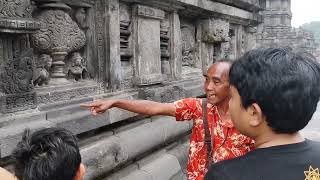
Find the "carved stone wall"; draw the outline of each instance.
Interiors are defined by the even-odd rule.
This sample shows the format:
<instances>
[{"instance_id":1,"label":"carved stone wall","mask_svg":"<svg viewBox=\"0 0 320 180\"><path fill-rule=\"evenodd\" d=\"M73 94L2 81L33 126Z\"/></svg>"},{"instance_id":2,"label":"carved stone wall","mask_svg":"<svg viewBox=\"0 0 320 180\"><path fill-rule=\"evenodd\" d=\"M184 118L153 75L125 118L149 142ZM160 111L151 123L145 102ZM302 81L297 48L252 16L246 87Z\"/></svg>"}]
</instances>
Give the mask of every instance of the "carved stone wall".
<instances>
[{"instance_id":1,"label":"carved stone wall","mask_svg":"<svg viewBox=\"0 0 320 180\"><path fill-rule=\"evenodd\" d=\"M85 179L158 179L185 179L188 148L188 136L192 127L192 122L177 122L173 119L161 116L155 117L148 117L115 108L97 116L91 116L90 112L80 108L79 104L101 99L146 99L162 102L170 102L187 97L194 97L203 94L203 73L217 58L236 58L255 45L252 41L255 26L261 22L260 9L260 1L237 0L231 2L204 0L175 0L171 1L145 0L32 0L1 0L0 5L0 138L0 165L7 167L11 162L7 160L16 144L20 139L25 128L30 128L32 131L46 127L63 127L78 135L82 159L87 168Z\"/></svg>"}]
</instances>

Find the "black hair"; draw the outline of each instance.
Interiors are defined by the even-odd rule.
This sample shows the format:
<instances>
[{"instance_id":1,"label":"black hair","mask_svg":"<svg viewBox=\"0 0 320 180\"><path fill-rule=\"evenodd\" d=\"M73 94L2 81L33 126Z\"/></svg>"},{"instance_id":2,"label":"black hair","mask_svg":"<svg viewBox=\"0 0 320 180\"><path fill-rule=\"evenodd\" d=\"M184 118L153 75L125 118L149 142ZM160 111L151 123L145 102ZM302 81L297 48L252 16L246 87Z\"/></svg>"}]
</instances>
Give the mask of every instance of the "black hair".
<instances>
[{"instance_id":1,"label":"black hair","mask_svg":"<svg viewBox=\"0 0 320 180\"><path fill-rule=\"evenodd\" d=\"M81 157L77 143L77 138L69 131L65 129L61 128L47 128L35 132L31 135L29 129L26 129L23 136L21 141L17 145L12 154L14 162L15 175L21 180L73 180L80 165L81 161Z\"/></svg>"},{"instance_id":2,"label":"black hair","mask_svg":"<svg viewBox=\"0 0 320 180\"><path fill-rule=\"evenodd\" d=\"M289 48L269 48L265 49L256 49L248 52L234 62L230 70L229 77L230 84L234 86L238 91L241 97L242 105L246 108L252 104L257 102L265 116L269 126L277 133L294 133L302 129L307 125L316 109L320 94L320 66L313 56L309 54L300 52L295 52Z\"/></svg>"}]
</instances>

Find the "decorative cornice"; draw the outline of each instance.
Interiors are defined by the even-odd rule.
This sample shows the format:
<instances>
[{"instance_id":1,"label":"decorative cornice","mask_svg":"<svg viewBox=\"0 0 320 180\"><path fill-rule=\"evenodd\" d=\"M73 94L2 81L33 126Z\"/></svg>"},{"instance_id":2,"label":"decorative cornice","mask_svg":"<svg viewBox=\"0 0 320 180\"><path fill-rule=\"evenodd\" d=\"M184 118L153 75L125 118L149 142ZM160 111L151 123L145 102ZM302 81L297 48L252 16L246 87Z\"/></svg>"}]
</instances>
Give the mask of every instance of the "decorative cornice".
<instances>
[{"instance_id":1,"label":"decorative cornice","mask_svg":"<svg viewBox=\"0 0 320 180\"><path fill-rule=\"evenodd\" d=\"M0 18L0 32L15 33L32 33L32 32L40 29L40 21L35 20L31 19L24 19L4 18Z\"/></svg>"}]
</instances>

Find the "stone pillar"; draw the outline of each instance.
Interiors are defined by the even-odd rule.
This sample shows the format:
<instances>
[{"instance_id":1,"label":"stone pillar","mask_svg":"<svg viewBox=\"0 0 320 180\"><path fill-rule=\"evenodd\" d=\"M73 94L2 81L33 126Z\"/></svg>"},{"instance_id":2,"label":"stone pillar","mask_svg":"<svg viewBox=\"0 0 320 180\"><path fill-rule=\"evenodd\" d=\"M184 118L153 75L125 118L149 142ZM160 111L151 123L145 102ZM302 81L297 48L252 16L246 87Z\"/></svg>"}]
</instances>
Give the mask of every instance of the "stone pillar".
<instances>
[{"instance_id":1,"label":"stone pillar","mask_svg":"<svg viewBox=\"0 0 320 180\"><path fill-rule=\"evenodd\" d=\"M121 78L121 71L120 50L120 31L119 26L120 28L119 15L119 0L109 0L107 1L108 11L108 18L107 23L108 31L107 29L106 48L107 56L106 60L108 65L105 67L107 68L105 72L108 73L109 79L109 87L113 90L118 89L120 88Z\"/></svg>"},{"instance_id":2,"label":"stone pillar","mask_svg":"<svg viewBox=\"0 0 320 180\"><path fill-rule=\"evenodd\" d=\"M172 70L171 68L172 75L174 79L179 79L181 78L182 70L182 59L181 40L181 34L180 23L179 14L178 16L177 12L173 12L170 16L171 30L170 49L171 54L170 59L172 64L171 66Z\"/></svg>"},{"instance_id":3,"label":"stone pillar","mask_svg":"<svg viewBox=\"0 0 320 180\"><path fill-rule=\"evenodd\" d=\"M162 82L161 66L161 62L160 55L161 57L160 44L160 20L164 19L165 15L164 11L157 9L145 6L139 5L135 5L133 11L134 43L134 51L135 73L135 85L145 85L156 84Z\"/></svg>"}]
</instances>

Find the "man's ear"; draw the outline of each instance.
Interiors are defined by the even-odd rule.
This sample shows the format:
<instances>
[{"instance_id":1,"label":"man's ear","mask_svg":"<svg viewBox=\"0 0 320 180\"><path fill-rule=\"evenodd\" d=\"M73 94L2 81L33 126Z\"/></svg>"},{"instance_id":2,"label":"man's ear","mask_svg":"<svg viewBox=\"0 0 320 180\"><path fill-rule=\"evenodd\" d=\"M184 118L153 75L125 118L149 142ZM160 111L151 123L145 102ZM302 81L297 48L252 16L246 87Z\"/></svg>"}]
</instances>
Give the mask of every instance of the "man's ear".
<instances>
[{"instance_id":1,"label":"man's ear","mask_svg":"<svg viewBox=\"0 0 320 180\"><path fill-rule=\"evenodd\" d=\"M264 116L260 107L257 103L254 103L250 105L247 109L248 112L250 117L249 120L249 125L255 127L259 126L262 122L263 124L264 119L263 118Z\"/></svg>"},{"instance_id":2,"label":"man's ear","mask_svg":"<svg viewBox=\"0 0 320 180\"><path fill-rule=\"evenodd\" d=\"M74 178L74 180L82 180L85 173L85 167L81 162Z\"/></svg>"}]
</instances>

